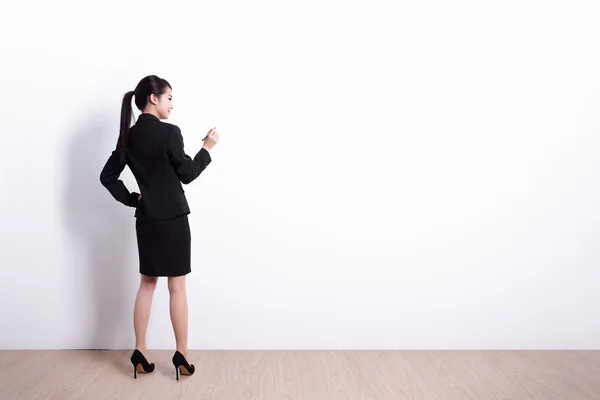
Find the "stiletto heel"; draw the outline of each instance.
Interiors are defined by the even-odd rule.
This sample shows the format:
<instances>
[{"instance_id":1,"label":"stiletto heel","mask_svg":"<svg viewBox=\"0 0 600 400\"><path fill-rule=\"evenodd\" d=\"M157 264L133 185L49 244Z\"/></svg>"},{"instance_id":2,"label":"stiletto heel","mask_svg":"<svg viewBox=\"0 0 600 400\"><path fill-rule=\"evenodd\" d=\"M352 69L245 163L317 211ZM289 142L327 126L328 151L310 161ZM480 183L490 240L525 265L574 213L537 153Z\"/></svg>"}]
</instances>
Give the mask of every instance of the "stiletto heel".
<instances>
[{"instance_id":1,"label":"stiletto heel","mask_svg":"<svg viewBox=\"0 0 600 400\"><path fill-rule=\"evenodd\" d=\"M149 363L140 351L136 349L131 356L130 360L134 368L134 379L138 378L137 377L137 372L150 373L154 371L155 367L155 363ZM138 370L138 366L142 366L142 370Z\"/></svg>"},{"instance_id":2,"label":"stiletto heel","mask_svg":"<svg viewBox=\"0 0 600 400\"><path fill-rule=\"evenodd\" d=\"M179 375L193 375L195 371L195 367L193 364L189 364L183 355L183 354L178 351L177 350L174 354L172 361L175 367L176 371L176 379L179 380Z\"/></svg>"}]
</instances>

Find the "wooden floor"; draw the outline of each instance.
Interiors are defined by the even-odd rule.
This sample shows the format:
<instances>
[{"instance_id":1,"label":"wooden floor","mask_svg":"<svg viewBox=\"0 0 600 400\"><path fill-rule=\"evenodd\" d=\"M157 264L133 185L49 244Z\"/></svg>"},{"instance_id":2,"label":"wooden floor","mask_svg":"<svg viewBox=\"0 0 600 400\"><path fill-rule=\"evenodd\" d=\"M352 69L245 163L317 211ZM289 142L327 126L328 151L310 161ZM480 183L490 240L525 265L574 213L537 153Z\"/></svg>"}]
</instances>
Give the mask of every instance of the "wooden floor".
<instances>
[{"instance_id":1,"label":"wooden floor","mask_svg":"<svg viewBox=\"0 0 600 400\"><path fill-rule=\"evenodd\" d=\"M149 359L157 365L153 374L141 374L134 380L129 351L85 351L0 351L0 399L7 399L87 399L221 399L226 400L245 399L292 400L346 399L351 400L367 399L488 400L529 399L566 400L600 399L600 351L192 351L189 358L196 366L196 374L176 381L170 351L149 351Z\"/></svg>"}]
</instances>

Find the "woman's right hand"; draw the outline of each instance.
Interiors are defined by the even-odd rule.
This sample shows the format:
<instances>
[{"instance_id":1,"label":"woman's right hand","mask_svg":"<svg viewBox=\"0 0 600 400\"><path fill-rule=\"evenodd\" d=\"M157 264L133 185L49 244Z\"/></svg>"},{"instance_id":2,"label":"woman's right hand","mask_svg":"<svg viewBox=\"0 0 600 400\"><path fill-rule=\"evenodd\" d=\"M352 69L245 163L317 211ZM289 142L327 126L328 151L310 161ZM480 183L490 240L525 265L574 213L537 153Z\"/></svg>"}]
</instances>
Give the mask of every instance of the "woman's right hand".
<instances>
[{"instance_id":1,"label":"woman's right hand","mask_svg":"<svg viewBox=\"0 0 600 400\"><path fill-rule=\"evenodd\" d=\"M219 135L214 128L209 131L207 136L204 142L203 149L204 147L207 151L211 151L217 143L219 139Z\"/></svg>"}]
</instances>

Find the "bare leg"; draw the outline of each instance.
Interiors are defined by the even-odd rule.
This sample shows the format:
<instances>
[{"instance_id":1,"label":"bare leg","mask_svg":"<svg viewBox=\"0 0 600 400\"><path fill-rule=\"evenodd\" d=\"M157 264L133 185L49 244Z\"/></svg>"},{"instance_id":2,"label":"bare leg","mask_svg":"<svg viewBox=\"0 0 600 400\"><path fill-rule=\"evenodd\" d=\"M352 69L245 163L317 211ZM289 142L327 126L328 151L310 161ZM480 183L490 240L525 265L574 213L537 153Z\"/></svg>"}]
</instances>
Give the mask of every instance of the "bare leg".
<instances>
[{"instance_id":1,"label":"bare leg","mask_svg":"<svg viewBox=\"0 0 600 400\"><path fill-rule=\"evenodd\" d=\"M150 315L153 296L157 285L158 277L152 277L141 275L140 285L135 302L134 311L134 327L136 342L136 347L145 357L147 352L146 339L146 334Z\"/></svg>"},{"instance_id":2,"label":"bare leg","mask_svg":"<svg viewBox=\"0 0 600 400\"><path fill-rule=\"evenodd\" d=\"M168 285L170 296L170 312L171 320L175 336L177 350L187 358L188 321L188 309L186 289L186 283L185 276L180 276L176 277L168 277Z\"/></svg>"}]
</instances>

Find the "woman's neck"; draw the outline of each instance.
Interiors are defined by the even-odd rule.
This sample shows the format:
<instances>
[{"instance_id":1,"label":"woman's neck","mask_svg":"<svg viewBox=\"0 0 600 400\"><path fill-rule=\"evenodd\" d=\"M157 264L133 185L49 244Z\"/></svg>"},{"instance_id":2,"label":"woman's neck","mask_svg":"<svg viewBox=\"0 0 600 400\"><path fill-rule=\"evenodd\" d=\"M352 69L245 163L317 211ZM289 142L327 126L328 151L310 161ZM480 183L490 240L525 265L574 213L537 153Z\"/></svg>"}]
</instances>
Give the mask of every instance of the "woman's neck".
<instances>
[{"instance_id":1,"label":"woman's neck","mask_svg":"<svg viewBox=\"0 0 600 400\"><path fill-rule=\"evenodd\" d=\"M160 117L158 113L155 110L151 109L145 109L141 112L145 114L150 114L155 116L156 118L160 119Z\"/></svg>"}]
</instances>

